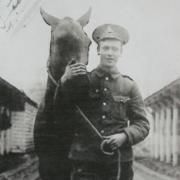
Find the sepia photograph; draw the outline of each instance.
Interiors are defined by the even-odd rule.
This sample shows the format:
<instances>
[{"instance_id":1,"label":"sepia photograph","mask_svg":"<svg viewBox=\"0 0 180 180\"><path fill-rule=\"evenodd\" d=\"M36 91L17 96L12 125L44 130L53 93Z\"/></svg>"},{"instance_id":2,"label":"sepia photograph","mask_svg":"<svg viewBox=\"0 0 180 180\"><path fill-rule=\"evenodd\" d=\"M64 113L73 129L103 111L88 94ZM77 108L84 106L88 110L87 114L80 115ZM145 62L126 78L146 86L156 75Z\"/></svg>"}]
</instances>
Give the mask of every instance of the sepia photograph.
<instances>
[{"instance_id":1,"label":"sepia photograph","mask_svg":"<svg viewBox=\"0 0 180 180\"><path fill-rule=\"evenodd\" d=\"M180 1L176 0L125 0L8 0L0 0L0 180L149 180L180 180L180 20Z\"/></svg>"}]
</instances>

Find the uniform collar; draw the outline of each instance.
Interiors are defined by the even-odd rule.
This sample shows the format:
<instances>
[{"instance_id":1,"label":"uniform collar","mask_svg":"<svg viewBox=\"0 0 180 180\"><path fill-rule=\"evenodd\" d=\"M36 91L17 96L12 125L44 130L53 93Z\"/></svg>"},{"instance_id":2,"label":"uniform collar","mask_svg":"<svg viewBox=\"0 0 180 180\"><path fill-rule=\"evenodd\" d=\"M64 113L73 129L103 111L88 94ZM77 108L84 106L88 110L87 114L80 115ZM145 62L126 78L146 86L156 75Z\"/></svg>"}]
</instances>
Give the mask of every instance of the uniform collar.
<instances>
[{"instance_id":1,"label":"uniform collar","mask_svg":"<svg viewBox=\"0 0 180 180\"><path fill-rule=\"evenodd\" d=\"M117 67L116 67L112 69L108 72L107 72L99 66L95 69L95 71L96 75L101 78L106 76L110 76L113 80L114 79L118 78L121 74L118 69Z\"/></svg>"}]
</instances>

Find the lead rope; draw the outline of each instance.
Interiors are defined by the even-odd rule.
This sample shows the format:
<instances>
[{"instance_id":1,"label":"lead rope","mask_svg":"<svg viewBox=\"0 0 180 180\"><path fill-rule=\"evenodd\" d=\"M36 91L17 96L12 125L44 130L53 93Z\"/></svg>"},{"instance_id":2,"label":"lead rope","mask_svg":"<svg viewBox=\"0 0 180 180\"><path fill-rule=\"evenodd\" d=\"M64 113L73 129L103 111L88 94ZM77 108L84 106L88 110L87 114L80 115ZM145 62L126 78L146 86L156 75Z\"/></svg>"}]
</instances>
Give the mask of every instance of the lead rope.
<instances>
[{"instance_id":1,"label":"lead rope","mask_svg":"<svg viewBox=\"0 0 180 180\"><path fill-rule=\"evenodd\" d=\"M75 105L76 108L79 113L83 118L89 125L92 129L98 136L99 137L103 140L103 138L101 134L99 132L93 125L86 116L83 112L78 105ZM47 72L49 77L56 87L55 93L53 99L55 100L58 90L59 86L60 86L58 82L54 79L50 71L49 66L49 62L48 60L47 67ZM117 175L116 180L120 180L121 172L121 154L119 149L115 150L117 151L118 157L118 162ZM111 152L109 153L103 150L103 145L102 142L100 147L103 153L107 155L113 155L114 153L115 152Z\"/></svg>"},{"instance_id":2,"label":"lead rope","mask_svg":"<svg viewBox=\"0 0 180 180\"><path fill-rule=\"evenodd\" d=\"M121 154L119 149L117 150L118 156L118 167L117 178L115 179L120 180L121 174Z\"/></svg>"},{"instance_id":3,"label":"lead rope","mask_svg":"<svg viewBox=\"0 0 180 180\"><path fill-rule=\"evenodd\" d=\"M79 106L75 105L77 110L83 118L88 124L91 128L96 134L99 138L103 140L104 139L103 137L96 128L89 120L80 108ZM117 151L118 157L117 171L117 175L116 180L120 180L121 174L121 154L119 149L115 150ZM114 152L107 152L103 150L103 144L104 146L103 141L100 146L100 148L103 153L107 155L114 155Z\"/></svg>"}]
</instances>

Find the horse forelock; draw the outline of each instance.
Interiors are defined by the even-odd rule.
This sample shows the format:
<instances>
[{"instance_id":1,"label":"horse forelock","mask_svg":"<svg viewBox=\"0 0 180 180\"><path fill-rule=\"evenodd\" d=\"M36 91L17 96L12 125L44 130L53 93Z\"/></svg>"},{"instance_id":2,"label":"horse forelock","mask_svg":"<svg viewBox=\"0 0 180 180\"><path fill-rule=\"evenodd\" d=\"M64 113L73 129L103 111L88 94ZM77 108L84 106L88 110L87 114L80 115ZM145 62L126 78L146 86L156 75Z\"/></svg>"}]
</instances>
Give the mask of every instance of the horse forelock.
<instances>
[{"instance_id":1,"label":"horse forelock","mask_svg":"<svg viewBox=\"0 0 180 180\"><path fill-rule=\"evenodd\" d=\"M69 17L64 17L64 20L66 20L70 22L71 22L75 21L71 18Z\"/></svg>"},{"instance_id":2,"label":"horse forelock","mask_svg":"<svg viewBox=\"0 0 180 180\"><path fill-rule=\"evenodd\" d=\"M72 34L70 35L77 37L75 38L79 38L83 41L86 41L86 39L89 39L84 31L82 26L78 23L80 22L75 21L71 18L69 17L65 17L65 18L60 21L59 21L58 25L54 28L53 37L54 35L56 39L58 38L62 38L60 37L68 35Z\"/></svg>"}]
</instances>

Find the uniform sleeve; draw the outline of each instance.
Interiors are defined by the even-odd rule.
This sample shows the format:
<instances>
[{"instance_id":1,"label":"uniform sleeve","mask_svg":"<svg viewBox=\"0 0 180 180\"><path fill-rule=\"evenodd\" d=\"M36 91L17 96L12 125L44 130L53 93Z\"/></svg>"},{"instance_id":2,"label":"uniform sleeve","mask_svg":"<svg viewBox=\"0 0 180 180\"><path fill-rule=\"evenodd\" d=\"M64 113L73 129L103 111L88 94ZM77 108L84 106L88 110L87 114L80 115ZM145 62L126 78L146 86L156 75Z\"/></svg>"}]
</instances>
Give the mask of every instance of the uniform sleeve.
<instances>
[{"instance_id":1,"label":"uniform sleeve","mask_svg":"<svg viewBox=\"0 0 180 180\"><path fill-rule=\"evenodd\" d=\"M145 138L149 133L149 123L147 118L146 115L144 103L142 97L136 84L137 83L134 83L130 93L131 95L131 99L129 103L128 110L128 114L130 122L130 124L126 129L125 127L124 131L128 138L128 142L130 145L134 145L140 142L145 139Z\"/></svg>"},{"instance_id":2,"label":"uniform sleeve","mask_svg":"<svg viewBox=\"0 0 180 180\"><path fill-rule=\"evenodd\" d=\"M65 96L66 96L72 101L76 102L84 100L86 98L89 87L89 80L88 75L83 75L75 77L70 80L66 80L68 81L66 82L62 85L61 86L61 93Z\"/></svg>"}]
</instances>

